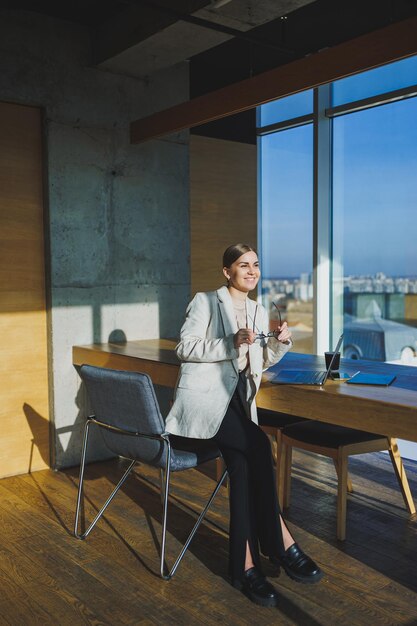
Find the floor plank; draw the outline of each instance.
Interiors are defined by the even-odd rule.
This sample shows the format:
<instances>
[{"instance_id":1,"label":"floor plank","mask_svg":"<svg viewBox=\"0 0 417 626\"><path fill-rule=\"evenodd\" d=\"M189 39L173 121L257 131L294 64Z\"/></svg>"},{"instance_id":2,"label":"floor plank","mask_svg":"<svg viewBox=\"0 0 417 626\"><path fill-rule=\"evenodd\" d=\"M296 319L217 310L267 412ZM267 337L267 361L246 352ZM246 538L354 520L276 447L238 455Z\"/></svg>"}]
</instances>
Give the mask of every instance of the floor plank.
<instances>
[{"instance_id":1,"label":"floor plank","mask_svg":"<svg viewBox=\"0 0 417 626\"><path fill-rule=\"evenodd\" d=\"M0 624L77 626L82 624L113 625L268 624L315 626L417 625L417 578L415 574L417 551L417 525L406 513L387 454L364 455L351 460L349 468L355 491L348 499L347 539L343 544L335 539L336 511L336 481L333 467L326 458L295 451L291 507L286 513L289 526L299 542L322 566L325 576L319 585L298 585L283 574L273 580L282 595L279 610L258 608L231 587L227 579L228 489L223 488L173 580L167 583L158 578L158 552L160 548L161 512L157 472L140 466L126 483L97 527L85 541L78 541L72 535L78 469L59 472L45 470L29 475L0 480L0 520L2 531L0 538ZM204 471L192 471L174 475L169 515L168 558L172 561L193 524L196 514L213 487L213 466ZM88 466L85 514L90 520L120 477L125 463L115 460ZM411 489L417 495L417 463L406 462ZM274 573L266 560L265 571L271 577Z\"/></svg>"}]
</instances>

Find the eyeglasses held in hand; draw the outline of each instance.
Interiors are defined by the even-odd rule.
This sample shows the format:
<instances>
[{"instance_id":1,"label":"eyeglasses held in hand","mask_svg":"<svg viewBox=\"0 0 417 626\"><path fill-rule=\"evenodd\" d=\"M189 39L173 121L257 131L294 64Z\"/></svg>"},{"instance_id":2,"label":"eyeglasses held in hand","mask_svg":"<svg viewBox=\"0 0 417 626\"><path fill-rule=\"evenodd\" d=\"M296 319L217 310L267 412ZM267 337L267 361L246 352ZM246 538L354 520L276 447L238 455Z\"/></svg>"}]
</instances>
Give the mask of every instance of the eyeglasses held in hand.
<instances>
[{"instance_id":1,"label":"eyeglasses held in hand","mask_svg":"<svg viewBox=\"0 0 417 626\"><path fill-rule=\"evenodd\" d=\"M277 309L279 318L279 326L277 330L273 331L271 331L266 334L262 332L257 334L255 338L255 341L259 339L259 340L266 339L272 337L277 338L281 331L282 321L281 313L279 308L276 304L275 302L272 302L273 306Z\"/></svg>"},{"instance_id":2,"label":"eyeglasses held in hand","mask_svg":"<svg viewBox=\"0 0 417 626\"><path fill-rule=\"evenodd\" d=\"M271 331L266 334L262 333L257 334L255 337L255 341L259 339L259 340L268 338L273 337L277 338L277 335L278 337L280 331L278 330L274 331Z\"/></svg>"}]
</instances>

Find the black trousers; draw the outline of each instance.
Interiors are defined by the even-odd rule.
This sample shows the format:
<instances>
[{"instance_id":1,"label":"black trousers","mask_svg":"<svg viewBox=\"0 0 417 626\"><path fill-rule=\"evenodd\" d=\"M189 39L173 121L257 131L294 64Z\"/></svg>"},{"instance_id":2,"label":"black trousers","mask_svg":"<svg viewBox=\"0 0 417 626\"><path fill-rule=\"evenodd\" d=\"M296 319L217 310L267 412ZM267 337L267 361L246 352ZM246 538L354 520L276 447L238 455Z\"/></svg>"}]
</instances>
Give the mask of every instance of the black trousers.
<instances>
[{"instance_id":1,"label":"black trousers","mask_svg":"<svg viewBox=\"0 0 417 626\"><path fill-rule=\"evenodd\" d=\"M271 447L269 439L259 426L248 418L239 391L238 385L217 433L213 439L221 451L229 474L230 512L229 555L229 569L232 580L239 580L243 577L247 542L248 541L255 566L260 567L259 547L264 556L280 556L284 551L281 526L279 517L280 509L277 498ZM243 376L240 376L239 385L243 385Z\"/></svg>"}]
</instances>

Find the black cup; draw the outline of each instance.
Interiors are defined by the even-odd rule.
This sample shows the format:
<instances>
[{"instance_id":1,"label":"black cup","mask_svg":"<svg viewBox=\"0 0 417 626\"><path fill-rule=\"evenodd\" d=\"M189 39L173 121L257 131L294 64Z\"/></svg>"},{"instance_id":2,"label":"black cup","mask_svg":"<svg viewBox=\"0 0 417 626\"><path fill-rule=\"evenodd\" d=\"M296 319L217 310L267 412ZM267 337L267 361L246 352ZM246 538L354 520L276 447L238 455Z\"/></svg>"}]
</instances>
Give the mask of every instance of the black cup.
<instances>
[{"instance_id":1,"label":"black cup","mask_svg":"<svg viewBox=\"0 0 417 626\"><path fill-rule=\"evenodd\" d=\"M326 370L329 368L333 355L335 354L335 356L331 367L331 371L338 371L340 366L340 352L334 353L335 352L325 352L325 356Z\"/></svg>"}]
</instances>

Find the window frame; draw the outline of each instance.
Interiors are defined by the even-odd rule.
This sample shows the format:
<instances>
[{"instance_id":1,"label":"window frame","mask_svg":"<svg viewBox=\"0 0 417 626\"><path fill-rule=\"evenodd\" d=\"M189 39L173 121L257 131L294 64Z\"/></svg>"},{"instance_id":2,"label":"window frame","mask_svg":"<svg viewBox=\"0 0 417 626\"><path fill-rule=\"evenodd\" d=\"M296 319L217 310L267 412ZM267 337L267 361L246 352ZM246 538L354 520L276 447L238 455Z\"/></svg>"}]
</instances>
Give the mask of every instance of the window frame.
<instances>
[{"instance_id":1,"label":"window frame","mask_svg":"<svg viewBox=\"0 0 417 626\"><path fill-rule=\"evenodd\" d=\"M256 129L258 154L258 181L261 181L262 169L259 146L263 136L297 127L313 122L313 295L313 350L315 354L321 354L332 346L343 328L343 267L335 267L333 257L333 214L332 181L333 127L332 120L336 117L377 107L417 96L417 85L391 91L331 107L331 82L313 89L313 110L311 114L296 117ZM261 184L258 184L258 224L262 217ZM262 255L262 229L258 227L258 249ZM257 115L258 123L261 115Z\"/></svg>"}]
</instances>

